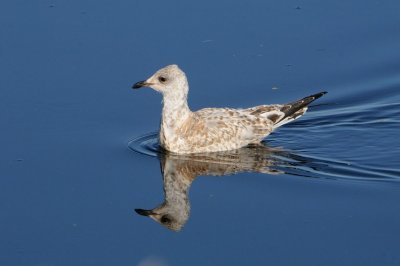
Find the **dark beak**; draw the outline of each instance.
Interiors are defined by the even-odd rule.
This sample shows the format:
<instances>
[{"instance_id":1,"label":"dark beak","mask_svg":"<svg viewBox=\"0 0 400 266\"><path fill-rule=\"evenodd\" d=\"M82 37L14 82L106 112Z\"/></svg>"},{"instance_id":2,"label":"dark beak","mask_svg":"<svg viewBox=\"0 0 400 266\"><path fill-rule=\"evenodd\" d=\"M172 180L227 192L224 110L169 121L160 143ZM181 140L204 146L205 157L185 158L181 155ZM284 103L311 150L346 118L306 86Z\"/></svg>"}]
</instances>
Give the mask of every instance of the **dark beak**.
<instances>
[{"instance_id":1,"label":"dark beak","mask_svg":"<svg viewBox=\"0 0 400 266\"><path fill-rule=\"evenodd\" d=\"M148 84L147 85L146 81L140 81L136 83L131 87L134 89L136 89L147 86Z\"/></svg>"},{"instance_id":2,"label":"dark beak","mask_svg":"<svg viewBox=\"0 0 400 266\"><path fill-rule=\"evenodd\" d=\"M155 214L152 210L136 209L135 208L136 213L138 213L140 215L145 216L149 216L153 214Z\"/></svg>"}]
</instances>

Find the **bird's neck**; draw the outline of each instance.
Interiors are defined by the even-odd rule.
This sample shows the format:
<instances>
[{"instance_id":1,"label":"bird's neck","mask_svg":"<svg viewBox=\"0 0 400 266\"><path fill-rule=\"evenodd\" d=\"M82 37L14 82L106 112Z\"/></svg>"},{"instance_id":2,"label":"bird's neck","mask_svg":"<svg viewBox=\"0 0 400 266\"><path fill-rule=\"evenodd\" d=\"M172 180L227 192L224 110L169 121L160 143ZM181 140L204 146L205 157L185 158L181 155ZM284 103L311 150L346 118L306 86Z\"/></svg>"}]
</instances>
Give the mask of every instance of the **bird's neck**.
<instances>
[{"instance_id":1,"label":"bird's neck","mask_svg":"<svg viewBox=\"0 0 400 266\"><path fill-rule=\"evenodd\" d=\"M187 93L172 93L170 94L165 94L163 98L163 102L162 119L163 127L172 128L176 128L180 126L189 116L191 112L188 106L187 99Z\"/></svg>"},{"instance_id":2,"label":"bird's neck","mask_svg":"<svg viewBox=\"0 0 400 266\"><path fill-rule=\"evenodd\" d=\"M191 208L190 207L188 196L188 191L190 187L191 183L189 180L181 178L181 177L176 178L176 177L172 175L168 176L168 173L164 181L165 200L168 204L173 205L177 208L183 210L187 211Z\"/></svg>"},{"instance_id":3,"label":"bird's neck","mask_svg":"<svg viewBox=\"0 0 400 266\"><path fill-rule=\"evenodd\" d=\"M181 169L179 162L180 161L170 160L167 159L163 164L163 172L165 200L165 204L176 210L176 211L180 216L187 217L190 211L190 204L188 196L188 192L192 182L195 179L191 175L186 169Z\"/></svg>"}]
</instances>

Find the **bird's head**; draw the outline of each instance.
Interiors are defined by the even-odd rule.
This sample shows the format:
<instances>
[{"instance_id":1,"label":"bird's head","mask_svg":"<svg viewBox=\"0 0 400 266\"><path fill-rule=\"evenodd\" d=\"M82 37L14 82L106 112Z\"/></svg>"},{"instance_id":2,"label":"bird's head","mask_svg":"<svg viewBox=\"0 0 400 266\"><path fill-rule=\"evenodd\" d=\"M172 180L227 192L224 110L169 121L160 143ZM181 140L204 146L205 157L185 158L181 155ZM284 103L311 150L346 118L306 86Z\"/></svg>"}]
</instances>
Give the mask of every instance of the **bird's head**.
<instances>
[{"instance_id":1,"label":"bird's head","mask_svg":"<svg viewBox=\"0 0 400 266\"><path fill-rule=\"evenodd\" d=\"M183 94L187 95L188 89L188 84L186 76L184 72L176 65L169 65L159 70L149 78L146 80L135 83L131 88L138 89L144 87L149 87L165 95Z\"/></svg>"},{"instance_id":2,"label":"bird's head","mask_svg":"<svg viewBox=\"0 0 400 266\"><path fill-rule=\"evenodd\" d=\"M189 216L189 210L183 210L177 209L172 206L169 206L164 204L159 207L151 210L139 209L135 209L136 213L140 214L140 215L149 217L151 218L160 224L166 227L171 230L176 231L180 231L186 222Z\"/></svg>"}]
</instances>

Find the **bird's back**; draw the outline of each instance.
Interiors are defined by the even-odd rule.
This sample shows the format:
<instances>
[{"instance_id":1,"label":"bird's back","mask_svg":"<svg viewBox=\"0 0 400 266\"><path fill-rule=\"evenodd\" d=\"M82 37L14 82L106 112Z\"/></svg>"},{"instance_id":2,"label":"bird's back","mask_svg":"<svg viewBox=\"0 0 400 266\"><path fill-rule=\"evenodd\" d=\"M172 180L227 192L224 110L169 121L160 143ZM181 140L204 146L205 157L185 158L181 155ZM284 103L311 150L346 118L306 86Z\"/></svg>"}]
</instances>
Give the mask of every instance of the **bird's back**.
<instances>
[{"instance_id":1,"label":"bird's back","mask_svg":"<svg viewBox=\"0 0 400 266\"><path fill-rule=\"evenodd\" d=\"M176 130L174 139L166 144L166 149L178 153L194 153L222 151L236 149L251 144L260 142L275 129L282 125L292 121L300 117L306 112L308 104L326 93L319 93L288 104L280 105L263 105L245 109L219 108L207 108L191 113L184 123Z\"/></svg>"}]
</instances>

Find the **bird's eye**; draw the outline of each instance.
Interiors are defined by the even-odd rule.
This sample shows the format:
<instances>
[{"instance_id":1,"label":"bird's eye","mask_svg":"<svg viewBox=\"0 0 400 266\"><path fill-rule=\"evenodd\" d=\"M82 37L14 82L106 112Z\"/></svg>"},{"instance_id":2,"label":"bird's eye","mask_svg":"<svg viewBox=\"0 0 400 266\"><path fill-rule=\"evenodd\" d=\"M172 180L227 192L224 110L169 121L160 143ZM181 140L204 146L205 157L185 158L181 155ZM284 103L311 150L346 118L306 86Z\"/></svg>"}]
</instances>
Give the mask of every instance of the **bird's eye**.
<instances>
[{"instance_id":1,"label":"bird's eye","mask_svg":"<svg viewBox=\"0 0 400 266\"><path fill-rule=\"evenodd\" d=\"M167 81L167 78L166 78L162 76L161 76L157 79L162 83L163 83Z\"/></svg>"},{"instance_id":2,"label":"bird's eye","mask_svg":"<svg viewBox=\"0 0 400 266\"><path fill-rule=\"evenodd\" d=\"M162 222L160 223L167 224L171 223L171 219L166 216L168 215L163 215L165 216L162 216L160 220Z\"/></svg>"}]
</instances>

